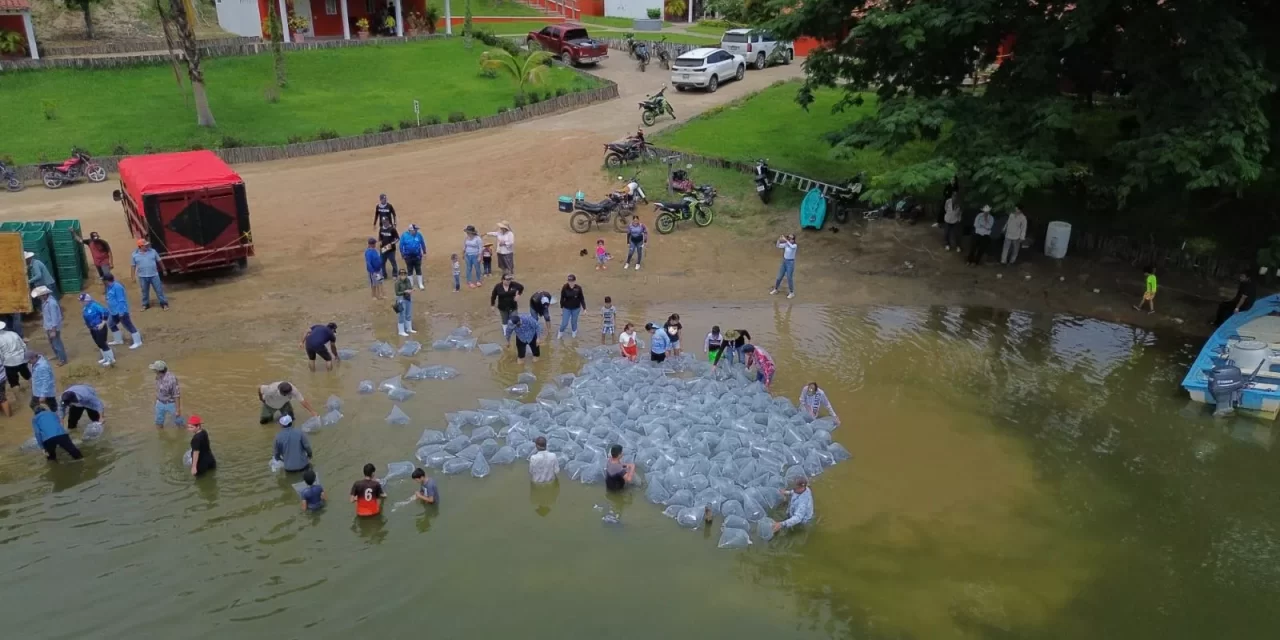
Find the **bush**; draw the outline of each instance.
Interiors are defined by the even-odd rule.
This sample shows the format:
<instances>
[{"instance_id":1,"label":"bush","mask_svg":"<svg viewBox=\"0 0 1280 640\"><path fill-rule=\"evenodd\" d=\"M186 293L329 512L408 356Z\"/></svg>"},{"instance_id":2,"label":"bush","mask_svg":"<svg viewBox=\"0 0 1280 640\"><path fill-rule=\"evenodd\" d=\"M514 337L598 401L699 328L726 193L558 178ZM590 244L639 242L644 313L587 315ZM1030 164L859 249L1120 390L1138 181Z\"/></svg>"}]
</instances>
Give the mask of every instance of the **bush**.
<instances>
[{"instance_id":1,"label":"bush","mask_svg":"<svg viewBox=\"0 0 1280 640\"><path fill-rule=\"evenodd\" d=\"M243 142L239 139L229 135L227 135L222 137L220 143L220 147L224 149L236 148L245 146Z\"/></svg>"},{"instance_id":2,"label":"bush","mask_svg":"<svg viewBox=\"0 0 1280 640\"><path fill-rule=\"evenodd\" d=\"M437 125L441 124L442 120L439 116L432 114L423 118L423 122L424 126Z\"/></svg>"},{"instance_id":3,"label":"bush","mask_svg":"<svg viewBox=\"0 0 1280 640\"><path fill-rule=\"evenodd\" d=\"M464 113L459 111L456 111L449 114L448 119L448 123L457 123L465 121L467 119Z\"/></svg>"},{"instance_id":4,"label":"bush","mask_svg":"<svg viewBox=\"0 0 1280 640\"><path fill-rule=\"evenodd\" d=\"M188 151L196 151L205 150L205 148L202 144L198 143L193 143L188 146Z\"/></svg>"},{"instance_id":5,"label":"bush","mask_svg":"<svg viewBox=\"0 0 1280 640\"><path fill-rule=\"evenodd\" d=\"M513 104L515 108L521 108L525 106L528 102L526 96L523 94L517 94L513 99Z\"/></svg>"},{"instance_id":6,"label":"bush","mask_svg":"<svg viewBox=\"0 0 1280 640\"><path fill-rule=\"evenodd\" d=\"M479 73L480 76L487 79L497 79L497 74L496 70L482 67Z\"/></svg>"},{"instance_id":7,"label":"bush","mask_svg":"<svg viewBox=\"0 0 1280 640\"><path fill-rule=\"evenodd\" d=\"M740 28L743 26L726 20L704 19L698 21L696 25L716 29L727 29Z\"/></svg>"},{"instance_id":8,"label":"bush","mask_svg":"<svg viewBox=\"0 0 1280 640\"><path fill-rule=\"evenodd\" d=\"M41 106L46 120L55 120L57 117L57 102L49 99L41 99Z\"/></svg>"},{"instance_id":9,"label":"bush","mask_svg":"<svg viewBox=\"0 0 1280 640\"><path fill-rule=\"evenodd\" d=\"M502 114L508 111L507 107L504 106L500 106L497 111L498 114Z\"/></svg>"},{"instance_id":10,"label":"bush","mask_svg":"<svg viewBox=\"0 0 1280 640\"><path fill-rule=\"evenodd\" d=\"M418 125L416 121L404 120L399 121L399 129L403 130L406 129L414 128Z\"/></svg>"},{"instance_id":11,"label":"bush","mask_svg":"<svg viewBox=\"0 0 1280 640\"><path fill-rule=\"evenodd\" d=\"M390 132L395 130L395 127L388 123L382 123L377 130L380 132Z\"/></svg>"},{"instance_id":12,"label":"bush","mask_svg":"<svg viewBox=\"0 0 1280 640\"><path fill-rule=\"evenodd\" d=\"M565 88L561 87L556 89L555 94L556 97L561 97L566 96L567 92Z\"/></svg>"},{"instance_id":13,"label":"bush","mask_svg":"<svg viewBox=\"0 0 1280 640\"><path fill-rule=\"evenodd\" d=\"M646 12L649 19L662 19L662 10L655 8L650 8L646 10Z\"/></svg>"},{"instance_id":14,"label":"bush","mask_svg":"<svg viewBox=\"0 0 1280 640\"><path fill-rule=\"evenodd\" d=\"M302 136L296 135L292 135L287 138L287 144L298 144L303 142L306 140Z\"/></svg>"},{"instance_id":15,"label":"bush","mask_svg":"<svg viewBox=\"0 0 1280 640\"><path fill-rule=\"evenodd\" d=\"M527 99L529 104L535 104L541 101L541 97L539 95L536 91L532 91L528 93Z\"/></svg>"},{"instance_id":16,"label":"bush","mask_svg":"<svg viewBox=\"0 0 1280 640\"><path fill-rule=\"evenodd\" d=\"M319 141L326 140L335 139L339 137L338 133L330 129L322 129L316 133L314 139Z\"/></svg>"},{"instance_id":17,"label":"bush","mask_svg":"<svg viewBox=\"0 0 1280 640\"><path fill-rule=\"evenodd\" d=\"M125 156L129 155L129 151L125 146L121 144L116 144L112 150L111 155L118 156Z\"/></svg>"},{"instance_id":18,"label":"bush","mask_svg":"<svg viewBox=\"0 0 1280 640\"><path fill-rule=\"evenodd\" d=\"M142 149L142 154L152 154L157 151L155 147L149 142L144 142Z\"/></svg>"},{"instance_id":19,"label":"bush","mask_svg":"<svg viewBox=\"0 0 1280 640\"><path fill-rule=\"evenodd\" d=\"M371 127L367 127L369 128L364 129L363 134L366 135L370 135L374 133L375 133L375 129Z\"/></svg>"}]
</instances>

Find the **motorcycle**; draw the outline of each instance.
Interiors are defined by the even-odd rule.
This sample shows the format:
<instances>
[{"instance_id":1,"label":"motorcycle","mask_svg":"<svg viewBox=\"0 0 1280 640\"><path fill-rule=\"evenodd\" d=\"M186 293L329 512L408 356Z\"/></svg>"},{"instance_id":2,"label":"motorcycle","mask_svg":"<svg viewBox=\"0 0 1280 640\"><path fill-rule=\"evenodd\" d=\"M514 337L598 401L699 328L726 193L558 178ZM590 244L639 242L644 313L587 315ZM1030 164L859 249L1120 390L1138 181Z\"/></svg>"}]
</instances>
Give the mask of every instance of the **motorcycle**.
<instances>
[{"instance_id":1,"label":"motorcycle","mask_svg":"<svg viewBox=\"0 0 1280 640\"><path fill-rule=\"evenodd\" d=\"M865 213L866 207L861 204L861 196L864 190L865 174L860 172L855 178L849 180L844 187L833 195L828 197L829 206L837 223L843 224L848 222L853 212Z\"/></svg>"},{"instance_id":2,"label":"motorcycle","mask_svg":"<svg viewBox=\"0 0 1280 640\"><path fill-rule=\"evenodd\" d=\"M626 181L624 188L620 193L623 197L622 204L623 208L633 213L637 199L647 205L648 203L647 197L638 181L638 173ZM624 180L620 175L617 179Z\"/></svg>"},{"instance_id":3,"label":"motorcycle","mask_svg":"<svg viewBox=\"0 0 1280 640\"><path fill-rule=\"evenodd\" d=\"M754 176L755 188L762 202L766 204L770 202L773 185L772 178L766 159L758 159L754 168Z\"/></svg>"},{"instance_id":4,"label":"motorcycle","mask_svg":"<svg viewBox=\"0 0 1280 640\"><path fill-rule=\"evenodd\" d=\"M654 45L657 49L658 61L664 70L671 70L671 57L665 45L667 38L668 37L664 36Z\"/></svg>"},{"instance_id":5,"label":"motorcycle","mask_svg":"<svg viewBox=\"0 0 1280 640\"><path fill-rule=\"evenodd\" d=\"M647 44L643 42L638 42L633 46L634 56L638 63L638 69L640 72L644 72L648 63L649 63L650 57Z\"/></svg>"},{"instance_id":6,"label":"motorcycle","mask_svg":"<svg viewBox=\"0 0 1280 640\"><path fill-rule=\"evenodd\" d=\"M677 222L691 220L699 227L709 226L712 222L714 213L711 207L717 194L714 188L709 185L702 185L685 195L680 202L660 202L654 204L656 217L655 225L659 233L668 234L674 231Z\"/></svg>"},{"instance_id":7,"label":"motorcycle","mask_svg":"<svg viewBox=\"0 0 1280 640\"><path fill-rule=\"evenodd\" d=\"M636 47L641 43L636 40L633 33L628 32L624 34L624 43L628 53L628 57L632 59L636 59Z\"/></svg>"},{"instance_id":8,"label":"motorcycle","mask_svg":"<svg viewBox=\"0 0 1280 640\"><path fill-rule=\"evenodd\" d=\"M642 111L642 122L647 126L653 126L658 116L664 115L669 115L674 119L676 119L673 108L670 103L666 100L664 94L667 85L664 85L658 92L650 96L648 96L646 100L639 103L639 107Z\"/></svg>"},{"instance_id":9,"label":"motorcycle","mask_svg":"<svg viewBox=\"0 0 1280 640\"><path fill-rule=\"evenodd\" d=\"M594 203L586 201L582 198L576 198L574 205L575 211L571 214L569 222L571 230L581 234L589 232L593 225L597 227L607 223L610 217L614 217L614 229L619 232L626 232L628 225L628 217L625 212L626 201L630 198L623 193L612 192L605 199ZM634 199L630 206L634 210Z\"/></svg>"},{"instance_id":10,"label":"motorcycle","mask_svg":"<svg viewBox=\"0 0 1280 640\"><path fill-rule=\"evenodd\" d=\"M643 156L653 159L656 154L648 146L642 130L638 130L635 136L631 136L623 140L605 144L605 165L611 168L617 168L629 161L638 160Z\"/></svg>"},{"instance_id":11,"label":"motorcycle","mask_svg":"<svg viewBox=\"0 0 1280 640\"><path fill-rule=\"evenodd\" d=\"M0 181L4 182L8 191L13 192L20 191L25 188L24 182L17 177L16 170L0 161Z\"/></svg>"},{"instance_id":12,"label":"motorcycle","mask_svg":"<svg viewBox=\"0 0 1280 640\"><path fill-rule=\"evenodd\" d=\"M923 208L912 196L901 196L873 209L866 211L863 215L864 220L871 221L883 218L895 219L913 225L923 216Z\"/></svg>"},{"instance_id":13,"label":"motorcycle","mask_svg":"<svg viewBox=\"0 0 1280 640\"><path fill-rule=\"evenodd\" d=\"M57 189L67 183L76 181L83 177L94 183L104 182L107 178L107 171L93 160L87 153L77 150L72 152L72 157L60 164L52 163L46 163L39 165L43 183L48 189Z\"/></svg>"}]
</instances>

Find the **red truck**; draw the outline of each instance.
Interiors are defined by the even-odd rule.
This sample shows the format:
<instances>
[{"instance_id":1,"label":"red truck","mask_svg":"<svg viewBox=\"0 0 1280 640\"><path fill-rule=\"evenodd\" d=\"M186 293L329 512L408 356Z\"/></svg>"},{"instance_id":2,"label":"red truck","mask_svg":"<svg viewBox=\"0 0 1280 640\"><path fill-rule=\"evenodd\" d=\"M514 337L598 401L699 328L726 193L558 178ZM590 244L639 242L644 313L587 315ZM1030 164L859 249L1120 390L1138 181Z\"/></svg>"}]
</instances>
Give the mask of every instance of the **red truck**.
<instances>
[{"instance_id":1,"label":"red truck","mask_svg":"<svg viewBox=\"0 0 1280 640\"><path fill-rule=\"evenodd\" d=\"M535 32L529 32L526 43L531 52L537 47L558 57L562 63L573 66L598 63L608 58L608 47L603 43L590 38L585 27L572 23L563 23L549 26Z\"/></svg>"}]
</instances>

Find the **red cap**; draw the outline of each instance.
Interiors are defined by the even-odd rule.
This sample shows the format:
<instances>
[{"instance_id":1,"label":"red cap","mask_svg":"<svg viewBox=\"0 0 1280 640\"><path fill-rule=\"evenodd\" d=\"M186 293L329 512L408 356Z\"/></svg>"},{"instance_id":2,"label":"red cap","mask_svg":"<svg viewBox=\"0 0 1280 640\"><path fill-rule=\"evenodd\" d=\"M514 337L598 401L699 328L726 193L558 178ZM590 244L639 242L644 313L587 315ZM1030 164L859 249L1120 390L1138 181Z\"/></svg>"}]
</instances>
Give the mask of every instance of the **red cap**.
<instances>
[{"instance_id":1,"label":"red cap","mask_svg":"<svg viewBox=\"0 0 1280 640\"><path fill-rule=\"evenodd\" d=\"M192 415L187 418L187 423L191 425L198 425L196 426L202 425L203 422L200 416L196 415Z\"/></svg>"}]
</instances>

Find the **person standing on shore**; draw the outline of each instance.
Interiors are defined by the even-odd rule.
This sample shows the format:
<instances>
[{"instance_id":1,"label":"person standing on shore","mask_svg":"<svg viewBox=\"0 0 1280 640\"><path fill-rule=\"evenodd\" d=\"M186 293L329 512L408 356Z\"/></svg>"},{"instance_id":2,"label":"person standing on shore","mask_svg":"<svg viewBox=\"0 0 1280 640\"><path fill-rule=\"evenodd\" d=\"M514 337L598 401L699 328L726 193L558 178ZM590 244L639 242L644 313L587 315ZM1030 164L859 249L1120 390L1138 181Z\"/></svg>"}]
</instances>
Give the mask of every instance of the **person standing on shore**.
<instances>
[{"instance_id":1,"label":"person standing on shore","mask_svg":"<svg viewBox=\"0 0 1280 640\"><path fill-rule=\"evenodd\" d=\"M1149 266L1144 269L1144 292L1142 298L1138 304L1134 305L1134 309L1141 311L1144 304L1149 306L1148 314L1154 314L1154 300L1157 290L1157 279L1154 272L1155 270L1154 266Z\"/></svg>"},{"instance_id":2,"label":"person standing on shore","mask_svg":"<svg viewBox=\"0 0 1280 640\"><path fill-rule=\"evenodd\" d=\"M397 312L398 320L398 335L405 338L411 333L417 333L412 327L412 303L411 296L413 285L406 269L401 269L395 285L396 302L394 306Z\"/></svg>"},{"instance_id":3,"label":"person standing on shore","mask_svg":"<svg viewBox=\"0 0 1280 640\"><path fill-rule=\"evenodd\" d=\"M56 293L56 281L49 269L42 261L35 257L35 253L29 252L24 252L24 257L26 261L28 277L28 285L29 291L43 285Z\"/></svg>"},{"instance_id":4,"label":"person standing on shore","mask_svg":"<svg viewBox=\"0 0 1280 640\"><path fill-rule=\"evenodd\" d=\"M1220 326L1236 313L1251 310L1257 298L1257 284L1253 281L1251 272L1245 271L1239 274L1239 283L1236 294L1232 299L1222 302L1218 307L1214 322L1215 327Z\"/></svg>"},{"instance_id":5,"label":"person standing on shore","mask_svg":"<svg viewBox=\"0 0 1280 640\"><path fill-rule=\"evenodd\" d=\"M102 357L97 363L103 366L112 366L115 362L115 356L107 341L107 328L110 315L106 308L94 300L89 293L81 293L78 298L82 304L82 318L91 335L92 340L99 349Z\"/></svg>"},{"instance_id":6,"label":"person standing on shore","mask_svg":"<svg viewBox=\"0 0 1280 640\"><path fill-rule=\"evenodd\" d=\"M1022 210L1021 205L1017 205L1005 224L1004 237L1001 259L1001 264L1015 264L1021 244L1025 240L1028 226L1028 221Z\"/></svg>"},{"instance_id":7,"label":"person standing on shore","mask_svg":"<svg viewBox=\"0 0 1280 640\"><path fill-rule=\"evenodd\" d=\"M604 296L604 305L601 310L602 327L601 328L601 344L605 345L612 341L616 330L615 326L617 309L613 304L610 296Z\"/></svg>"},{"instance_id":8,"label":"person standing on shore","mask_svg":"<svg viewBox=\"0 0 1280 640\"><path fill-rule=\"evenodd\" d=\"M425 290L422 268L422 263L426 256L427 251L425 238L421 234L418 225L412 223L400 238L400 250L405 262L405 267L411 281L416 278L416 285L419 290Z\"/></svg>"},{"instance_id":9,"label":"person standing on shore","mask_svg":"<svg viewBox=\"0 0 1280 640\"><path fill-rule=\"evenodd\" d=\"M644 251L649 238L647 228L640 220L639 216L633 215L630 223L627 228L628 244L628 251L624 270L630 268L632 257L636 258L635 267L636 271L639 271L643 257Z\"/></svg>"},{"instance_id":10,"label":"person standing on shore","mask_svg":"<svg viewBox=\"0 0 1280 640\"><path fill-rule=\"evenodd\" d=\"M32 390L30 406L34 411L41 403L55 413L58 407L57 402L56 380L53 369L45 357L37 352L27 352L27 360L32 372Z\"/></svg>"},{"instance_id":11,"label":"person standing on shore","mask_svg":"<svg viewBox=\"0 0 1280 640\"><path fill-rule=\"evenodd\" d=\"M382 283L384 279L382 268L382 263L381 256L376 247L377 239L370 237L367 241L367 247L363 255L371 291L372 297L376 300L382 300Z\"/></svg>"},{"instance_id":12,"label":"person standing on shore","mask_svg":"<svg viewBox=\"0 0 1280 640\"><path fill-rule=\"evenodd\" d=\"M776 247L783 250L783 257L775 283L770 295L777 293L784 277L788 280L788 298L794 298L795 291L794 284L795 256L796 258L797 244L794 235L779 236Z\"/></svg>"},{"instance_id":13,"label":"person standing on shore","mask_svg":"<svg viewBox=\"0 0 1280 640\"><path fill-rule=\"evenodd\" d=\"M116 281L113 275L109 275L104 278L105 288L105 298L110 315L108 325L111 336L111 340L106 344L111 345L124 344L120 329L121 324L131 335L132 343L129 349L136 349L142 346L142 337L131 319L127 294L124 286Z\"/></svg>"},{"instance_id":14,"label":"person standing on shore","mask_svg":"<svg viewBox=\"0 0 1280 640\"><path fill-rule=\"evenodd\" d=\"M576 278L575 274L569 274L566 279L566 283L560 293L560 303L562 310L562 317L556 339L561 339L566 328L570 328L572 337L576 338L579 318L586 304L584 291L581 286L576 283Z\"/></svg>"},{"instance_id":15,"label":"person standing on shore","mask_svg":"<svg viewBox=\"0 0 1280 640\"><path fill-rule=\"evenodd\" d=\"M385 193L379 195L378 203L375 205L374 220L374 227L375 231L381 229L383 220L388 221L394 227L396 223L396 213L394 208L389 202Z\"/></svg>"},{"instance_id":16,"label":"person standing on shore","mask_svg":"<svg viewBox=\"0 0 1280 640\"><path fill-rule=\"evenodd\" d=\"M450 256L453 281L453 291L456 293L460 291L461 285L461 267L458 255L455 253Z\"/></svg>"},{"instance_id":17,"label":"person standing on shore","mask_svg":"<svg viewBox=\"0 0 1280 640\"><path fill-rule=\"evenodd\" d=\"M379 231L379 243L381 264L380 271L384 279L395 277L399 270L396 258L400 235L390 221L384 220ZM391 266L390 274L386 268L389 262Z\"/></svg>"},{"instance_id":18,"label":"person standing on shore","mask_svg":"<svg viewBox=\"0 0 1280 640\"><path fill-rule=\"evenodd\" d=\"M72 234L77 241L89 248L93 263L101 279L111 273L114 267L113 258L110 245L96 232L91 232L88 240L83 238L79 229L73 229Z\"/></svg>"},{"instance_id":19,"label":"person standing on shore","mask_svg":"<svg viewBox=\"0 0 1280 640\"><path fill-rule=\"evenodd\" d=\"M483 248L483 240L478 234L476 228L472 225L468 225L463 229L466 235L464 241L464 254L467 288L481 287L482 282L482 275L480 265L480 259Z\"/></svg>"},{"instance_id":20,"label":"person standing on shore","mask_svg":"<svg viewBox=\"0 0 1280 640\"><path fill-rule=\"evenodd\" d=\"M504 274L514 275L514 249L515 239L509 222L502 220L497 225L497 231L487 233L497 239L497 253L499 270Z\"/></svg>"},{"instance_id":21,"label":"person standing on shore","mask_svg":"<svg viewBox=\"0 0 1280 640\"><path fill-rule=\"evenodd\" d=\"M170 414L172 414L174 425L179 427L183 426L183 418L181 392L181 386L175 374L169 370L167 362L158 360L149 365L149 369L155 373L155 383L156 395L154 420L156 428L163 428Z\"/></svg>"},{"instance_id":22,"label":"person standing on shore","mask_svg":"<svg viewBox=\"0 0 1280 640\"><path fill-rule=\"evenodd\" d=\"M949 252L954 245L957 252L961 251L960 234L963 213L957 192L945 200L943 221L944 231L944 250Z\"/></svg>"},{"instance_id":23,"label":"person standing on shore","mask_svg":"<svg viewBox=\"0 0 1280 640\"><path fill-rule=\"evenodd\" d=\"M68 360L61 335L63 320L63 313L59 302L48 287L41 286L34 289L31 293L32 297L36 298L41 308L41 314L42 326L46 333L52 349L60 367L66 365Z\"/></svg>"},{"instance_id":24,"label":"person standing on shore","mask_svg":"<svg viewBox=\"0 0 1280 640\"><path fill-rule=\"evenodd\" d=\"M674 357L679 357L682 353L682 349L681 340L683 327L678 313L672 313L664 324L664 328L670 344L669 349L670 354Z\"/></svg>"},{"instance_id":25,"label":"person standing on shore","mask_svg":"<svg viewBox=\"0 0 1280 640\"><path fill-rule=\"evenodd\" d=\"M519 283L514 281L513 276L504 272L499 283L495 285L491 293L491 306L498 310L505 337L509 343L509 325L512 315L516 313L518 308L518 297L523 293L524 287Z\"/></svg>"},{"instance_id":26,"label":"person standing on shore","mask_svg":"<svg viewBox=\"0 0 1280 640\"><path fill-rule=\"evenodd\" d=\"M162 310L167 310L169 306L160 279L159 269L161 265L161 259L159 255L151 246L147 239L143 238L137 241L138 248L133 252L131 260L131 277L136 282L140 282L142 310L150 309L150 291L154 290Z\"/></svg>"},{"instance_id":27,"label":"person standing on shore","mask_svg":"<svg viewBox=\"0 0 1280 640\"><path fill-rule=\"evenodd\" d=\"M974 220L974 231L971 241L970 250L966 261L969 266L979 266L988 249L991 235L995 220L989 205L984 205Z\"/></svg>"}]
</instances>

